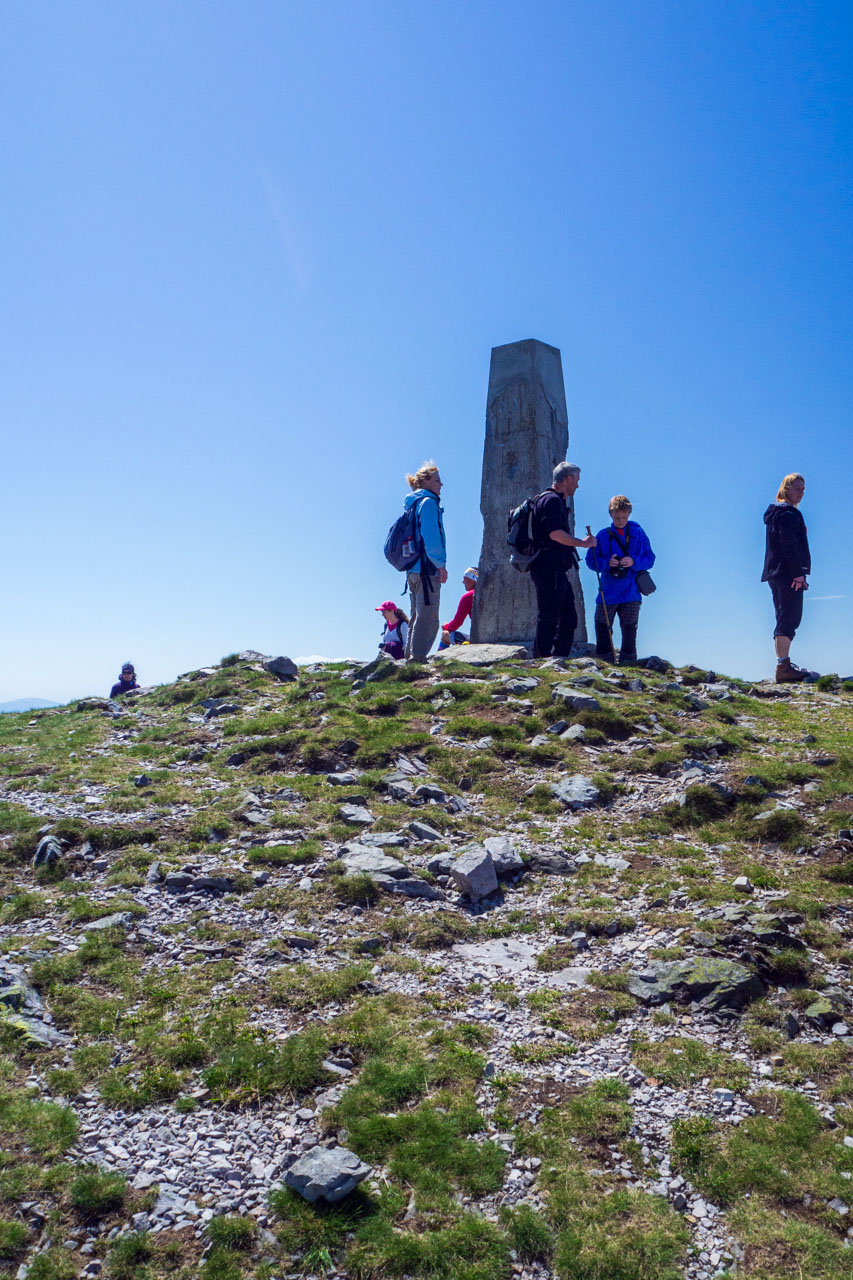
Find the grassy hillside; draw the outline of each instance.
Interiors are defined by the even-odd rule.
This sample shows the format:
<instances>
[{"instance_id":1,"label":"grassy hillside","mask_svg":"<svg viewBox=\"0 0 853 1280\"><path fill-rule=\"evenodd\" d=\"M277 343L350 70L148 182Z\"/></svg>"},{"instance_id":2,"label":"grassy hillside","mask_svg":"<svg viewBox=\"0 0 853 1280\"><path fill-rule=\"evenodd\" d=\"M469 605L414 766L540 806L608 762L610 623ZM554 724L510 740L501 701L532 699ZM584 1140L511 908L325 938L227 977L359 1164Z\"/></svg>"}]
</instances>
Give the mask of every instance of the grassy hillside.
<instances>
[{"instance_id":1,"label":"grassy hillside","mask_svg":"<svg viewBox=\"0 0 853 1280\"><path fill-rule=\"evenodd\" d=\"M469 667L458 661L386 668L355 693L352 668L328 663L281 683L252 656L235 656L117 705L98 700L0 719L0 1270L38 1280L83 1276L228 1280L316 1275L464 1280L559 1276L565 1280L671 1280L737 1274L765 1280L853 1277L853 941L853 692L847 686L751 686L692 669L624 672L590 660ZM358 1190L333 1207L310 1205L282 1183L292 1162L318 1144L347 1147L373 1167ZM471 903L449 872L459 850L504 835L524 865L502 875L498 891ZM404 863L390 882L366 854Z\"/></svg>"}]
</instances>

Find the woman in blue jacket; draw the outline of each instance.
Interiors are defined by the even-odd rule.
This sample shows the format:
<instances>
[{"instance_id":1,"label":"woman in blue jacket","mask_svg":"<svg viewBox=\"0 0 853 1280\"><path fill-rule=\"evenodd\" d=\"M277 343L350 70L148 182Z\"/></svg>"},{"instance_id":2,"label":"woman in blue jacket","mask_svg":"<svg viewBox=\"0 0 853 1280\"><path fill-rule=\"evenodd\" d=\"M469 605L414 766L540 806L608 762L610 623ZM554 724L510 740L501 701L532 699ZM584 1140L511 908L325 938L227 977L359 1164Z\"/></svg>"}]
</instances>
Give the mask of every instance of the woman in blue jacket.
<instances>
[{"instance_id":1,"label":"woman in blue jacket","mask_svg":"<svg viewBox=\"0 0 853 1280\"><path fill-rule=\"evenodd\" d=\"M612 524L598 532L595 546L586 552L586 564L599 572L601 588L596 598L595 622L596 655L615 662L616 656L611 640L615 617L619 617L621 631L620 666L635 663L637 658L636 637L642 596L636 582L637 574L652 567L656 561L647 536L639 524L631 520L632 504L625 495L619 494L611 499L608 506Z\"/></svg>"}]
</instances>

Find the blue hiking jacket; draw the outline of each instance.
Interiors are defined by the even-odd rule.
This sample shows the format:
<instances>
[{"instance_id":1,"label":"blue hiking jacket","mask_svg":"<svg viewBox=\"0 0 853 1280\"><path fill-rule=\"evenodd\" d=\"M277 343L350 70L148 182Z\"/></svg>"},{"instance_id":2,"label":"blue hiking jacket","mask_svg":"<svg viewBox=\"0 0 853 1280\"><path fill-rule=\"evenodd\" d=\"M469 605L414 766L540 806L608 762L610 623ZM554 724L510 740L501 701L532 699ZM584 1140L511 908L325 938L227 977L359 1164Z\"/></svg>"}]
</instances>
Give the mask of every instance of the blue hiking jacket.
<instances>
[{"instance_id":1,"label":"blue hiking jacket","mask_svg":"<svg viewBox=\"0 0 853 1280\"><path fill-rule=\"evenodd\" d=\"M636 572L650 569L655 563L655 555L651 548L649 540L641 526L636 522L629 520L625 530L620 535L612 524L597 533L597 547L586 550L586 562L588 567L595 570L597 556L597 567L600 573L602 590L596 594L596 605L601 601L602 591L606 605L614 605L631 601L641 600L642 596L636 584ZM608 567L611 556L615 555L620 557L624 554L630 555L635 562L623 578L614 578L610 575ZM624 548L627 533L627 552L618 546L617 537Z\"/></svg>"},{"instance_id":2,"label":"blue hiking jacket","mask_svg":"<svg viewBox=\"0 0 853 1280\"><path fill-rule=\"evenodd\" d=\"M446 544L442 516L443 512L438 498L432 491L420 488L407 495L404 501L404 509L409 510L415 503L419 504L418 513L421 534L427 558L437 569L446 568ZM412 566L409 572L422 573L420 557Z\"/></svg>"}]
</instances>

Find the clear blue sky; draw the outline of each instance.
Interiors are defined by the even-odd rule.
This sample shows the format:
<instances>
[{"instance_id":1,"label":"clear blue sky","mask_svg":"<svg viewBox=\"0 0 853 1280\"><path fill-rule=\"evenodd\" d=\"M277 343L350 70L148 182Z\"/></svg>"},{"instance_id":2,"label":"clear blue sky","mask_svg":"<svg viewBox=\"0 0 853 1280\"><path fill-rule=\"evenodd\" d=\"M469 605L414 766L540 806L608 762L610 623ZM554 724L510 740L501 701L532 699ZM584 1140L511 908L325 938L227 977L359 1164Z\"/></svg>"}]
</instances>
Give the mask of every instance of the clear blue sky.
<instances>
[{"instance_id":1,"label":"clear blue sky","mask_svg":"<svg viewBox=\"0 0 853 1280\"><path fill-rule=\"evenodd\" d=\"M583 467L577 518L601 526L611 493L627 492L658 553L658 593L643 608L640 649L750 677L772 670L772 604L760 578L764 510L784 472L802 470L815 570L794 658L823 670L853 670L850 511L853 390L851 160L853 13L849 4L696 0L422 3L150 0L140 3L40 0L4 7L0 20L2 309L3 549L0 700L26 695L58 698L106 689L127 656L150 683L244 647L297 655L370 655L379 636L374 606L402 585L382 559L382 540L404 497L403 473L433 455L443 472L453 609L462 569L480 553L479 485L490 347L533 336L562 348L572 455Z\"/></svg>"}]
</instances>

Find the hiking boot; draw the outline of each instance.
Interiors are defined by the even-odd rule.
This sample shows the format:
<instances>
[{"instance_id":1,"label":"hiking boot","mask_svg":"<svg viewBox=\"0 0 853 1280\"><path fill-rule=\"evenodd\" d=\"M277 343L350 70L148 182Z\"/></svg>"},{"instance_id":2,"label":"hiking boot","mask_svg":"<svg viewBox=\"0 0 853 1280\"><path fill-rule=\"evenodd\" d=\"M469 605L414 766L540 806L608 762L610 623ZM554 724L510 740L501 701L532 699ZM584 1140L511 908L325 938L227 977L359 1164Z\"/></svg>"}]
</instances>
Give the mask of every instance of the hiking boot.
<instances>
[{"instance_id":1,"label":"hiking boot","mask_svg":"<svg viewBox=\"0 0 853 1280\"><path fill-rule=\"evenodd\" d=\"M612 646L610 633L604 623L596 621L595 626L596 642L595 655L615 665L616 661L616 656Z\"/></svg>"},{"instance_id":2,"label":"hiking boot","mask_svg":"<svg viewBox=\"0 0 853 1280\"><path fill-rule=\"evenodd\" d=\"M795 683L800 682L806 679L808 672L792 663L789 658L778 660L777 664L775 678L776 683Z\"/></svg>"}]
</instances>

